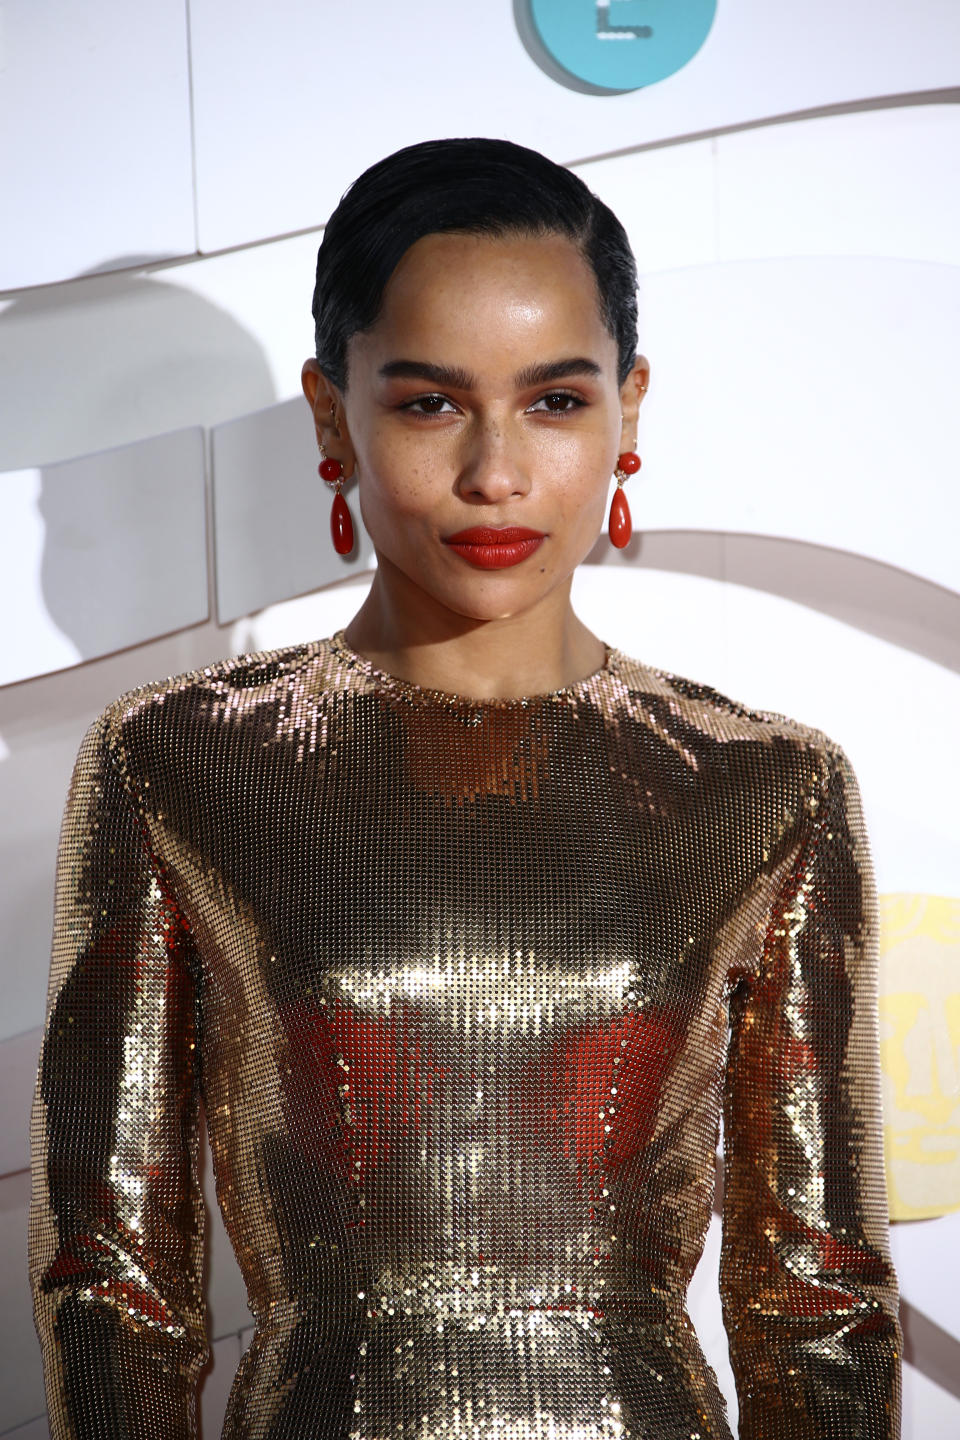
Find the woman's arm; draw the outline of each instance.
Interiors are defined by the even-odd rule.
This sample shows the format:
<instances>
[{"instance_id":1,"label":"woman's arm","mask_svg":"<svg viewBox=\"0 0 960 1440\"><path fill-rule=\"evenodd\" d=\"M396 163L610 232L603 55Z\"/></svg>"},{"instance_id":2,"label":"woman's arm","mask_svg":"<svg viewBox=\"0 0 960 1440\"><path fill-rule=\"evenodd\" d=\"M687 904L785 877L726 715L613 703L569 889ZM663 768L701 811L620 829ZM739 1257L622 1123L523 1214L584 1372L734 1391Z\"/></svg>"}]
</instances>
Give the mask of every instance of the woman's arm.
<instances>
[{"instance_id":1,"label":"woman's arm","mask_svg":"<svg viewBox=\"0 0 960 1440\"><path fill-rule=\"evenodd\" d=\"M37 1326L43 1348L51 1437L136 1437L140 1440L183 1440L196 1434L196 1385L207 1351L202 1290L202 1202L196 1173L198 1092L195 1040L195 994L192 938L150 847L122 767L115 717L109 711L90 731L78 756L61 835L49 1011L33 1117L34 1194L30 1231L31 1272Z\"/></svg>"},{"instance_id":2,"label":"woman's arm","mask_svg":"<svg viewBox=\"0 0 960 1440\"><path fill-rule=\"evenodd\" d=\"M876 904L872 872L855 778L842 751L827 744L805 834L769 915L758 970L733 991L725 1106L726 1163L721 1293L739 1399L741 1440L888 1440L899 1435L900 1351L896 1283L889 1256L881 1137L876 1005Z\"/></svg>"}]
</instances>

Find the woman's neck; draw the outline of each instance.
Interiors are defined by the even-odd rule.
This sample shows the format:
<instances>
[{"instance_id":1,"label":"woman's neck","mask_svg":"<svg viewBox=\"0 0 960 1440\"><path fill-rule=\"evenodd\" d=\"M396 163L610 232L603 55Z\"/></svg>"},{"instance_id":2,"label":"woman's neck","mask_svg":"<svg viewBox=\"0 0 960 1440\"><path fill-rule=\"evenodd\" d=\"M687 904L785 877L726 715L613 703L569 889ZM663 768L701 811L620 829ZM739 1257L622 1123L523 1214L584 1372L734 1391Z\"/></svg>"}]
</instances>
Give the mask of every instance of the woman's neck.
<instances>
[{"instance_id":1,"label":"woman's neck","mask_svg":"<svg viewBox=\"0 0 960 1440\"><path fill-rule=\"evenodd\" d=\"M510 699L565 688L596 672L605 662L605 645L575 616L570 603L568 583L564 593L548 596L535 610L503 618L476 620L454 614L424 595L396 596L379 569L366 599L344 633L350 646L380 669L419 686L480 699Z\"/></svg>"}]
</instances>

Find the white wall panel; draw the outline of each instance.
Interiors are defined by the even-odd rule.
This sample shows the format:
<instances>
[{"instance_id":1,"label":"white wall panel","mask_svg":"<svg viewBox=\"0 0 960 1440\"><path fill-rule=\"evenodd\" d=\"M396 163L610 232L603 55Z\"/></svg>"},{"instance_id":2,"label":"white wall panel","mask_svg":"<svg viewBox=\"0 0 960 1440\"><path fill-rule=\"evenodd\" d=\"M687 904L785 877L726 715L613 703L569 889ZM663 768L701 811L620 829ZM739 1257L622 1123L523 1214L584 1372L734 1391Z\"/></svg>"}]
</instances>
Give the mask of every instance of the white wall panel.
<instances>
[{"instance_id":1,"label":"white wall panel","mask_svg":"<svg viewBox=\"0 0 960 1440\"><path fill-rule=\"evenodd\" d=\"M960 163L960 104L899 106L791 122L579 164L576 172L615 211L629 231L641 275L711 262L807 255L883 257L960 264L960 188L951 181Z\"/></svg>"},{"instance_id":2,"label":"white wall panel","mask_svg":"<svg viewBox=\"0 0 960 1440\"><path fill-rule=\"evenodd\" d=\"M207 1151L204 1181L204 1188L207 1200L208 1325L210 1335L216 1340L231 1334L235 1335L252 1324L252 1320L242 1276L225 1229L215 1194L212 1171Z\"/></svg>"},{"instance_id":3,"label":"white wall panel","mask_svg":"<svg viewBox=\"0 0 960 1440\"><path fill-rule=\"evenodd\" d=\"M321 636L327 636L346 626L359 609L369 591L373 576L372 570L352 574L350 580L323 590L310 593L268 608L237 622L232 629L232 648L237 653L279 648L285 645L309 642Z\"/></svg>"},{"instance_id":4,"label":"white wall panel","mask_svg":"<svg viewBox=\"0 0 960 1440\"><path fill-rule=\"evenodd\" d=\"M26 1238L30 1188L28 1172L0 1177L0 1254L3 1258L0 1276L0 1426L10 1428L31 1421L44 1411L42 1364L34 1326L26 1260Z\"/></svg>"},{"instance_id":5,"label":"white wall panel","mask_svg":"<svg viewBox=\"0 0 960 1440\"><path fill-rule=\"evenodd\" d=\"M19 1425L12 1429L0 1431L5 1440L48 1440L49 1434L49 1428L45 1417L41 1416L23 1425Z\"/></svg>"},{"instance_id":6,"label":"white wall panel","mask_svg":"<svg viewBox=\"0 0 960 1440\"><path fill-rule=\"evenodd\" d=\"M44 284L92 270L115 269L142 260L183 254L195 250L186 16L184 0L154 0L148 5L130 5L127 0L4 0L0 41L0 187L4 213L0 290Z\"/></svg>"},{"instance_id":7,"label":"white wall panel","mask_svg":"<svg viewBox=\"0 0 960 1440\"><path fill-rule=\"evenodd\" d=\"M706 139L585 163L574 167L582 179L618 216L628 231L640 274L713 263L717 257L716 139Z\"/></svg>"},{"instance_id":8,"label":"white wall panel","mask_svg":"<svg viewBox=\"0 0 960 1440\"><path fill-rule=\"evenodd\" d=\"M333 491L317 475L318 456L312 422L304 399L291 400L212 430L212 456L218 617L222 625L276 602L347 577L371 564L372 548L361 521L355 483L343 489L353 518L356 542L350 558L336 555L329 532Z\"/></svg>"},{"instance_id":9,"label":"white wall panel","mask_svg":"<svg viewBox=\"0 0 960 1440\"><path fill-rule=\"evenodd\" d=\"M0 1008L0 1041L4 1042L43 1022L52 930L54 877L60 821L76 753L89 715L82 720L46 726L40 720L30 729L9 729L10 753L0 766L0 814L5 818L0 828L0 912L4 933L2 978L3 1004ZM17 1084L23 1105L11 1126L6 1142L22 1154L29 1098L24 1092L24 1075ZM28 1041L14 1041L14 1063L22 1067L27 1061ZM21 1157L11 1169L26 1163Z\"/></svg>"},{"instance_id":10,"label":"white wall panel","mask_svg":"<svg viewBox=\"0 0 960 1440\"><path fill-rule=\"evenodd\" d=\"M204 458L202 431L190 429L38 470L10 472L0 477L4 522L0 535L0 613L4 618L5 638L0 657L0 683L6 684L77 663L202 621L208 613L205 541Z\"/></svg>"},{"instance_id":11,"label":"white wall panel","mask_svg":"<svg viewBox=\"0 0 960 1440\"><path fill-rule=\"evenodd\" d=\"M722 1242L722 1229L720 1215L714 1212L708 1228L702 1256L691 1281L688 1296L688 1310L706 1359L714 1371L722 1394L726 1400L731 1428L735 1436L738 1413L738 1405L719 1293L719 1270Z\"/></svg>"},{"instance_id":12,"label":"white wall panel","mask_svg":"<svg viewBox=\"0 0 960 1440\"><path fill-rule=\"evenodd\" d=\"M894 1261L901 1279L901 1287L904 1298L953 1337L960 1340L960 1316L957 1309L958 1256L960 1252L960 1211L933 1220L895 1225L891 1230L891 1247Z\"/></svg>"},{"instance_id":13,"label":"white wall panel","mask_svg":"<svg viewBox=\"0 0 960 1440\"><path fill-rule=\"evenodd\" d=\"M207 251L322 224L348 184L370 163L403 144L440 135L494 134L535 146L562 162L809 107L955 84L960 35L960 9L945 0L920 0L909 8L895 0L812 0L800 10L756 0L720 5L706 44L685 67L662 82L622 96L583 95L552 80L531 59L519 38L511 0L469 5L433 0L398 6L393 0L317 5L304 0L280 0L268 8L249 0L192 0L190 8L194 88L200 249Z\"/></svg>"},{"instance_id":14,"label":"white wall panel","mask_svg":"<svg viewBox=\"0 0 960 1440\"><path fill-rule=\"evenodd\" d=\"M766 127L716 138L717 258L721 260L817 254L875 256L960 264L960 187L954 182L960 165L960 104L887 108Z\"/></svg>"},{"instance_id":15,"label":"white wall panel","mask_svg":"<svg viewBox=\"0 0 960 1440\"><path fill-rule=\"evenodd\" d=\"M37 1073L37 1064L43 1032L38 1027L19 1035L0 1039L0 1094L3 1098L3 1123L0 1132L0 1175L6 1175L30 1167L29 1133L29 1116Z\"/></svg>"},{"instance_id":16,"label":"white wall panel","mask_svg":"<svg viewBox=\"0 0 960 1440\"><path fill-rule=\"evenodd\" d=\"M960 589L960 563L952 527L944 522L952 490L960 422L956 401L956 335L960 327L960 268L907 262L819 257L708 266L649 276L642 281L643 345L653 365L650 395L641 412L640 446L645 466L628 490L649 529L700 529L783 536L851 551L907 570L956 591Z\"/></svg>"},{"instance_id":17,"label":"white wall panel","mask_svg":"<svg viewBox=\"0 0 960 1440\"><path fill-rule=\"evenodd\" d=\"M242 1352L238 1335L234 1334L216 1340L212 1346L212 1366L206 1374L201 1388L199 1408L202 1426L201 1433L208 1440L214 1440L220 1434L231 1387Z\"/></svg>"},{"instance_id":18,"label":"white wall panel","mask_svg":"<svg viewBox=\"0 0 960 1440\"><path fill-rule=\"evenodd\" d=\"M926 1377L916 1366L906 1364L903 1369L902 1440L953 1440L960 1432L960 1400Z\"/></svg>"}]
</instances>

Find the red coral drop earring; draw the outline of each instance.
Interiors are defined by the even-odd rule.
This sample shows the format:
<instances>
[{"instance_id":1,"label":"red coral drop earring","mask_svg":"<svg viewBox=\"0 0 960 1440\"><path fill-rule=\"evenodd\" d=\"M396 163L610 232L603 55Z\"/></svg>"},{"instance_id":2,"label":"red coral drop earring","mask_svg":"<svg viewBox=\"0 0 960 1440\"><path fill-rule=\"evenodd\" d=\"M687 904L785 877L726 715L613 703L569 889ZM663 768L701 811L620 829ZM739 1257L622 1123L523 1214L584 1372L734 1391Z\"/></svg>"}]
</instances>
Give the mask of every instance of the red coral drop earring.
<instances>
[{"instance_id":1,"label":"red coral drop earring","mask_svg":"<svg viewBox=\"0 0 960 1440\"><path fill-rule=\"evenodd\" d=\"M335 490L330 520L331 536L336 553L342 556L348 555L354 549L354 528L349 509L342 495L343 467L339 460L327 457L321 446L321 458L318 468L319 476Z\"/></svg>"},{"instance_id":2,"label":"red coral drop earring","mask_svg":"<svg viewBox=\"0 0 960 1440\"><path fill-rule=\"evenodd\" d=\"M617 488L612 499L608 526L611 543L618 549L624 548L630 541L632 534L632 523L628 501L622 487L626 479L641 468L641 459L635 452L629 451L621 454L618 458L615 474Z\"/></svg>"}]
</instances>

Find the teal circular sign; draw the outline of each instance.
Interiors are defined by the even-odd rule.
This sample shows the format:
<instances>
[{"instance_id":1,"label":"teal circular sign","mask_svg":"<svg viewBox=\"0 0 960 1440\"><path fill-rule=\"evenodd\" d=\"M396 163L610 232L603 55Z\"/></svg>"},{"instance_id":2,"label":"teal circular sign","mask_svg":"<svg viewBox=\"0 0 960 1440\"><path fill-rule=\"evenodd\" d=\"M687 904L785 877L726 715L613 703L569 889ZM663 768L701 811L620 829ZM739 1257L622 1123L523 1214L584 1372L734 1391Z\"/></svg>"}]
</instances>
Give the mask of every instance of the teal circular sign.
<instances>
[{"instance_id":1,"label":"teal circular sign","mask_svg":"<svg viewBox=\"0 0 960 1440\"><path fill-rule=\"evenodd\" d=\"M519 34L529 54L546 73L569 88L592 94L623 94L652 84L677 72L700 50L711 28L718 0L513 0Z\"/></svg>"}]
</instances>

